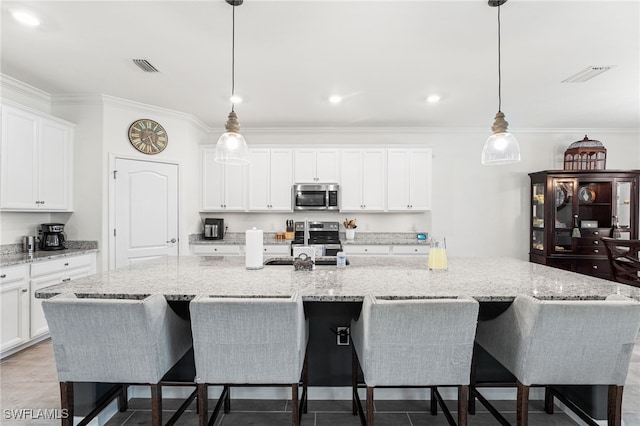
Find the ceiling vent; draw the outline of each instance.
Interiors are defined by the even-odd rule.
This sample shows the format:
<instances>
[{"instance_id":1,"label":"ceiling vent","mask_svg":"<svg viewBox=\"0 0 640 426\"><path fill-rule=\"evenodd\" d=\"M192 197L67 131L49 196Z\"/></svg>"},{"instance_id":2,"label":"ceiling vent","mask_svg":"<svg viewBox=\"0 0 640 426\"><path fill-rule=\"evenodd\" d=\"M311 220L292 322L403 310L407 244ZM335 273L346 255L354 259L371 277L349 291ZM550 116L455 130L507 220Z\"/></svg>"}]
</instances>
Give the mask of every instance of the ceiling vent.
<instances>
[{"instance_id":1,"label":"ceiling vent","mask_svg":"<svg viewBox=\"0 0 640 426\"><path fill-rule=\"evenodd\" d=\"M615 66L604 65L600 66L590 66L573 75L562 81L564 83L572 83L585 82L605 72L614 67Z\"/></svg>"},{"instance_id":2,"label":"ceiling vent","mask_svg":"<svg viewBox=\"0 0 640 426\"><path fill-rule=\"evenodd\" d=\"M151 72L149 73L158 72L160 71L149 62L145 59L133 59L133 63L136 65L145 72Z\"/></svg>"}]
</instances>

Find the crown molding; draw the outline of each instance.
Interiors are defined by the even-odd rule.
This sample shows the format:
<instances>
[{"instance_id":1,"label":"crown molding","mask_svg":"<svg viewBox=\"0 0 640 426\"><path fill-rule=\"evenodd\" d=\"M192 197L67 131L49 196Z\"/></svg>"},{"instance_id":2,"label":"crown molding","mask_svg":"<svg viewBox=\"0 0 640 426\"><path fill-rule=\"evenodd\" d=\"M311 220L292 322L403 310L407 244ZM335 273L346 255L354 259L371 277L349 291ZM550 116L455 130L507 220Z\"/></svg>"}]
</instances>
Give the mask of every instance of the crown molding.
<instances>
[{"instance_id":1,"label":"crown molding","mask_svg":"<svg viewBox=\"0 0 640 426\"><path fill-rule=\"evenodd\" d=\"M9 90L20 94L32 99L37 102L45 104L49 106L51 101L51 97L49 93L2 73L0 73L0 91Z\"/></svg>"},{"instance_id":2,"label":"crown molding","mask_svg":"<svg viewBox=\"0 0 640 426\"><path fill-rule=\"evenodd\" d=\"M437 135L448 134L490 134L490 129L483 128L443 127L255 127L253 128L242 128L241 132L244 134L315 134L319 133L330 134L369 134L373 133L382 134L388 133L409 134L433 134ZM529 133L537 134L546 133L565 133L569 134L582 133L595 133L634 134L640 133L640 128L526 128L512 130L515 135ZM222 127L209 130L214 133L218 132L222 133L225 130Z\"/></svg>"}]
</instances>

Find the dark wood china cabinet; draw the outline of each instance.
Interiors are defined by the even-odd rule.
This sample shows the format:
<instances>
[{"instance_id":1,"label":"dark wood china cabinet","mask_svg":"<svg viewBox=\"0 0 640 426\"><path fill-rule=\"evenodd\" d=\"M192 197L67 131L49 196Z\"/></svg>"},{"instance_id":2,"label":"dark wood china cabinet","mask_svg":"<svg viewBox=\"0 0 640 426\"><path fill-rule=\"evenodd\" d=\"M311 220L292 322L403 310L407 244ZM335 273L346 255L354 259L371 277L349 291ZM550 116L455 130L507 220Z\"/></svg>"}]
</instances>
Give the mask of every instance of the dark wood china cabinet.
<instances>
[{"instance_id":1,"label":"dark wood china cabinet","mask_svg":"<svg viewBox=\"0 0 640 426\"><path fill-rule=\"evenodd\" d=\"M530 261L554 267L603 278L610 278L608 261L601 237L611 237L623 239L638 239L638 194L640 178L640 171L590 170L578 171L570 170L530 172L531 188Z\"/></svg>"}]
</instances>

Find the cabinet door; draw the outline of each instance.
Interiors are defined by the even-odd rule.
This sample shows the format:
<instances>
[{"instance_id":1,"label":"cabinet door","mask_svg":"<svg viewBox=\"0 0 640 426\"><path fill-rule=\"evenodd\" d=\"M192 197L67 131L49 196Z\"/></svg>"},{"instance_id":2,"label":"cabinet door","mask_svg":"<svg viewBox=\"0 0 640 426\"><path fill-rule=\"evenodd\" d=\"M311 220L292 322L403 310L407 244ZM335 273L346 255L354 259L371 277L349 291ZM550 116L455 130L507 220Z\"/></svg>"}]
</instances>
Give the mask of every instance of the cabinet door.
<instances>
[{"instance_id":1,"label":"cabinet door","mask_svg":"<svg viewBox=\"0 0 640 426\"><path fill-rule=\"evenodd\" d=\"M2 351L19 345L29 340L29 295L28 266L24 265L10 267L4 267L0 272L0 349Z\"/></svg>"},{"instance_id":2,"label":"cabinet door","mask_svg":"<svg viewBox=\"0 0 640 426\"><path fill-rule=\"evenodd\" d=\"M39 194L40 208L44 210L71 210L71 203L72 171L73 167L71 147L71 128L43 118L40 128L39 172Z\"/></svg>"},{"instance_id":3,"label":"cabinet door","mask_svg":"<svg viewBox=\"0 0 640 426\"><path fill-rule=\"evenodd\" d=\"M341 168L340 191L341 198L340 211L361 211L364 205L363 200L362 188L363 174L362 153L360 150L352 149L350 150L343 150L341 153Z\"/></svg>"},{"instance_id":4,"label":"cabinet door","mask_svg":"<svg viewBox=\"0 0 640 426\"><path fill-rule=\"evenodd\" d=\"M409 168L410 172L409 185L409 204L411 210L416 210L423 211L431 209L431 181L432 155L431 150L411 150L409 153Z\"/></svg>"},{"instance_id":5,"label":"cabinet door","mask_svg":"<svg viewBox=\"0 0 640 426\"><path fill-rule=\"evenodd\" d=\"M246 197L246 165L235 165L231 166L223 166L224 172L224 210L245 211L247 206Z\"/></svg>"},{"instance_id":6,"label":"cabinet door","mask_svg":"<svg viewBox=\"0 0 640 426\"><path fill-rule=\"evenodd\" d=\"M407 150L399 149L389 149L387 161L387 209L391 211L402 211L410 209L409 204L410 177L408 161L407 160L408 154Z\"/></svg>"},{"instance_id":7,"label":"cabinet door","mask_svg":"<svg viewBox=\"0 0 640 426\"><path fill-rule=\"evenodd\" d=\"M386 179L386 151L381 148L376 150L364 150L362 153L362 199L363 209L367 211L384 211L385 207Z\"/></svg>"},{"instance_id":8,"label":"cabinet door","mask_svg":"<svg viewBox=\"0 0 640 426\"><path fill-rule=\"evenodd\" d=\"M339 178L339 151L334 149L321 149L316 151L316 172L317 182L324 183L337 183Z\"/></svg>"},{"instance_id":9,"label":"cabinet door","mask_svg":"<svg viewBox=\"0 0 640 426\"><path fill-rule=\"evenodd\" d=\"M294 183L313 183L317 182L316 169L316 151L313 149L294 149Z\"/></svg>"},{"instance_id":10,"label":"cabinet door","mask_svg":"<svg viewBox=\"0 0 640 426\"><path fill-rule=\"evenodd\" d=\"M387 209L391 211L425 211L431 209L431 149L388 149L387 192Z\"/></svg>"},{"instance_id":11,"label":"cabinet door","mask_svg":"<svg viewBox=\"0 0 640 426\"><path fill-rule=\"evenodd\" d=\"M251 158L249 166L249 183L248 187L249 195L249 210L254 211L264 211L269 210L270 200L270 182L269 178L270 172L270 149L250 149Z\"/></svg>"},{"instance_id":12,"label":"cabinet door","mask_svg":"<svg viewBox=\"0 0 640 426\"><path fill-rule=\"evenodd\" d=\"M223 210L224 206L224 169L222 164L215 162L215 153L214 149L203 149L201 157L202 159L202 170L201 174L202 178L201 210L206 211L216 211Z\"/></svg>"},{"instance_id":13,"label":"cabinet door","mask_svg":"<svg viewBox=\"0 0 640 426\"><path fill-rule=\"evenodd\" d=\"M292 204L291 200L292 190L292 151L289 149L272 149L270 157L270 211L292 211Z\"/></svg>"},{"instance_id":14,"label":"cabinet door","mask_svg":"<svg viewBox=\"0 0 640 426\"><path fill-rule=\"evenodd\" d=\"M34 210L39 208L38 189L38 117L25 111L2 105L2 116L1 169L1 184L0 207L9 209Z\"/></svg>"}]
</instances>

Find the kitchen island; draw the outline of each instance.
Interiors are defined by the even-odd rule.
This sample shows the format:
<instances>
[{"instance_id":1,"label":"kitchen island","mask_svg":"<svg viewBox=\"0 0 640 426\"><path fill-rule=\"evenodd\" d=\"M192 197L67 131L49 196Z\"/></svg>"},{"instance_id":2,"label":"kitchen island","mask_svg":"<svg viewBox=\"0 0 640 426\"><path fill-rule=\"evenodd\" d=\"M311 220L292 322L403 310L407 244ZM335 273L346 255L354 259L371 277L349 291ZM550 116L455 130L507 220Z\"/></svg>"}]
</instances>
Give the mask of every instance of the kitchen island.
<instances>
[{"instance_id":1,"label":"kitchen island","mask_svg":"<svg viewBox=\"0 0 640 426\"><path fill-rule=\"evenodd\" d=\"M35 293L37 298L48 298L63 293L74 293L80 297L141 299L151 294L163 294L177 313L188 318L188 302L197 295L255 297L288 296L296 292L302 295L310 325L309 353L309 384L327 389L349 386L351 374L351 346L337 346L335 330L341 326L349 326L351 318L358 317L363 296L370 292L377 297L397 298L454 297L467 294L480 302L480 319L492 318L507 308L518 294L527 294L541 299L558 300L601 300L612 294L620 294L640 301L640 288L511 258L450 258L448 271L428 271L426 258L408 257L349 257L350 265L342 269L335 266L318 266L312 271L294 271L293 266L275 265L258 270L246 270L243 257L201 256L184 256L158 259L44 288ZM581 388L576 396L582 406L593 418L606 418L606 386ZM508 382L514 379L487 354L478 351L478 381ZM571 397L572 390L567 390L566 396Z\"/></svg>"},{"instance_id":2,"label":"kitchen island","mask_svg":"<svg viewBox=\"0 0 640 426\"><path fill-rule=\"evenodd\" d=\"M245 270L243 257L202 256L183 256L157 259L44 288L35 293L37 298L48 298L60 293L74 293L82 297L117 298L142 298L150 294L162 294L170 301L189 301L197 295L259 297L284 296L299 292L305 302L361 302L365 294L370 293L378 297L405 298L470 296L481 302L510 302L519 294L526 294L543 299L572 300L599 300L611 294L620 294L640 301L640 288L510 258L450 258L448 271L428 271L425 258L351 257L349 266L343 269L332 266L318 266L312 271L296 271L290 266L267 266L259 270Z\"/></svg>"}]
</instances>

